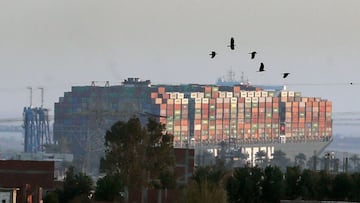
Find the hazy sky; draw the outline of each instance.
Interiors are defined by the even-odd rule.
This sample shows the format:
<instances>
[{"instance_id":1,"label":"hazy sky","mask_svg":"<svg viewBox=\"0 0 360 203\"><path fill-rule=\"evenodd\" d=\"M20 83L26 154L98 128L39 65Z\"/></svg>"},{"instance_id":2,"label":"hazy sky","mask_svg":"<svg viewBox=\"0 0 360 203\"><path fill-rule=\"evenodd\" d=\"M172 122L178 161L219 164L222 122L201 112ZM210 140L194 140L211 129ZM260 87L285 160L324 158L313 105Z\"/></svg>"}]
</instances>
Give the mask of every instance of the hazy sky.
<instances>
[{"instance_id":1,"label":"hazy sky","mask_svg":"<svg viewBox=\"0 0 360 203\"><path fill-rule=\"evenodd\" d=\"M334 112L360 111L360 78L360 0L314 0L310 1L298 0L266 0L262 1L226 0L100 0L30 0L28 1L0 1L0 99L0 118L8 118L21 117L23 107L29 105L29 91L25 88L31 85L34 89L34 104L40 106L40 91L36 88L41 87L45 88L45 106L53 110L54 104L63 93L70 90L72 85L86 85L93 81L110 81L110 84L117 84L127 77L139 77L143 79L149 79L154 83L213 83L231 69L239 76L242 71L253 84L288 84L288 90L301 91L304 96L312 96L326 98L333 101ZM235 37L236 51L231 51L228 47L230 37ZM264 62L267 72L257 73L260 62ZM258 54L255 60L250 60L248 52L256 50ZM214 49L220 54L211 60L208 53ZM292 72L285 81L280 77L283 71Z\"/></svg>"}]
</instances>

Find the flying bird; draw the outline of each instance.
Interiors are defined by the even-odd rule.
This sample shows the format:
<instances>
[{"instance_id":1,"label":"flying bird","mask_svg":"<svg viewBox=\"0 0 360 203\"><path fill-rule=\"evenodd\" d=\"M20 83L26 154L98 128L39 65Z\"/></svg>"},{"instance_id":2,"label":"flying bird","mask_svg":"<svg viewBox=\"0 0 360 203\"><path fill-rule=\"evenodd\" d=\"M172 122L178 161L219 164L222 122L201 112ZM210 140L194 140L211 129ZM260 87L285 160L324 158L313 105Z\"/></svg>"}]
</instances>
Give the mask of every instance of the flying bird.
<instances>
[{"instance_id":1,"label":"flying bird","mask_svg":"<svg viewBox=\"0 0 360 203\"><path fill-rule=\"evenodd\" d=\"M234 50L235 48L235 44L234 39L232 36L230 40L230 45L227 46L230 47L231 50Z\"/></svg>"},{"instance_id":2,"label":"flying bird","mask_svg":"<svg viewBox=\"0 0 360 203\"><path fill-rule=\"evenodd\" d=\"M256 54L258 53L255 51L248 53L251 54L251 59L254 59Z\"/></svg>"},{"instance_id":3,"label":"flying bird","mask_svg":"<svg viewBox=\"0 0 360 203\"><path fill-rule=\"evenodd\" d=\"M283 72L283 78L286 78L290 73L285 72L284 74Z\"/></svg>"},{"instance_id":4,"label":"flying bird","mask_svg":"<svg viewBox=\"0 0 360 203\"><path fill-rule=\"evenodd\" d=\"M210 51L212 52L208 55L212 56L210 57L213 58L218 54L214 51Z\"/></svg>"},{"instance_id":5,"label":"flying bird","mask_svg":"<svg viewBox=\"0 0 360 203\"><path fill-rule=\"evenodd\" d=\"M256 72L261 72L265 71L264 66L265 65L261 62L259 70Z\"/></svg>"},{"instance_id":6,"label":"flying bird","mask_svg":"<svg viewBox=\"0 0 360 203\"><path fill-rule=\"evenodd\" d=\"M353 85L353 82L350 82L350 85Z\"/></svg>"}]
</instances>

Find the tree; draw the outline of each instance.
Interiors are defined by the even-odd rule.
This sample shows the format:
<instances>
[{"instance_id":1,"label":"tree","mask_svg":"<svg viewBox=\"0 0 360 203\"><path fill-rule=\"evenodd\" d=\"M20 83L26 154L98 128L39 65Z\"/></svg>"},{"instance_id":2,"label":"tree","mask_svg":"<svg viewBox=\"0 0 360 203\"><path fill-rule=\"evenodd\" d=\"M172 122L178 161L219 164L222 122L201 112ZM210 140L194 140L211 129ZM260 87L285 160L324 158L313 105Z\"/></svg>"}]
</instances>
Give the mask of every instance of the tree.
<instances>
[{"instance_id":1,"label":"tree","mask_svg":"<svg viewBox=\"0 0 360 203\"><path fill-rule=\"evenodd\" d=\"M59 203L59 197L57 193L55 192L48 192L45 197L44 199L44 203Z\"/></svg>"},{"instance_id":2,"label":"tree","mask_svg":"<svg viewBox=\"0 0 360 203\"><path fill-rule=\"evenodd\" d=\"M275 150L277 151L274 151L273 155L273 159L271 160L271 164L275 166L278 166L284 173L286 168L289 164L290 166L290 160L287 158L285 153L280 150Z\"/></svg>"},{"instance_id":3,"label":"tree","mask_svg":"<svg viewBox=\"0 0 360 203\"><path fill-rule=\"evenodd\" d=\"M227 182L226 187L228 198L228 202L233 203L238 203L243 202L247 203L254 202L260 202L262 190L262 183L264 176L262 169L257 167L253 167L245 166L246 167L235 169L232 177L229 178Z\"/></svg>"},{"instance_id":4,"label":"tree","mask_svg":"<svg viewBox=\"0 0 360 203\"><path fill-rule=\"evenodd\" d=\"M60 202L68 202L78 196L85 195L87 196L90 192L92 188L92 182L91 178L83 173L79 172L80 173L75 174L74 167L70 167L66 173L65 179L64 182L64 188L62 197Z\"/></svg>"},{"instance_id":5,"label":"tree","mask_svg":"<svg viewBox=\"0 0 360 203\"><path fill-rule=\"evenodd\" d=\"M240 166L244 166L246 164L248 157L249 159L249 155L250 154L241 152L240 148L239 150L236 150L232 152L232 155L234 159L235 157L238 161L237 160L238 164L236 165L235 166L235 167Z\"/></svg>"},{"instance_id":6,"label":"tree","mask_svg":"<svg viewBox=\"0 0 360 203\"><path fill-rule=\"evenodd\" d=\"M331 196L331 192L333 187L333 177L327 172L323 170L318 173L319 177L319 180L317 181L316 188L317 200L329 200Z\"/></svg>"},{"instance_id":7,"label":"tree","mask_svg":"<svg viewBox=\"0 0 360 203\"><path fill-rule=\"evenodd\" d=\"M336 175L333 181L333 186L332 193L331 193L334 199L339 201L348 200L351 195L352 189L353 187L354 189L355 184L353 184L352 180L350 175L346 173L341 173Z\"/></svg>"},{"instance_id":8,"label":"tree","mask_svg":"<svg viewBox=\"0 0 360 203\"><path fill-rule=\"evenodd\" d=\"M319 173L312 170L306 169L302 170L301 179L299 182L300 188L300 194L303 198L304 199L312 200L316 199L317 194L316 185L318 184L319 178ZM296 166L299 167L301 166Z\"/></svg>"},{"instance_id":9,"label":"tree","mask_svg":"<svg viewBox=\"0 0 360 203\"><path fill-rule=\"evenodd\" d=\"M271 166L267 166L264 170L264 179L262 185L262 198L263 202L274 202L272 203L279 202L283 198L284 194L285 186L284 188L283 174L279 167L275 166L275 167Z\"/></svg>"},{"instance_id":10,"label":"tree","mask_svg":"<svg viewBox=\"0 0 360 203\"><path fill-rule=\"evenodd\" d=\"M350 200L355 202L356 200L356 202L360 202L360 190L359 192L360 184L360 173L356 172L356 173L351 174L351 178L354 185L353 186L351 191Z\"/></svg>"},{"instance_id":11,"label":"tree","mask_svg":"<svg viewBox=\"0 0 360 203\"><path fill-rule=\"evenodd\" d=\"M99 179L97 182L97 186L95 192L95 198L96 200L113 201L117 198L121 198L120 197L123 191L124 193L124 186L123 182L119 176L117 175L108 175Z\"/></svg>"},{"instance_id":12,"label":"tree","mask_svg":"<svg viewBox=\"0 0 360 203\"><path fill-rule=\"evenodd\" d=\"M353 171L357 171L356 170L358 167L358 163L360 159L358 156L358 155L355 154L353 155L349 158L352 163L352 167Z\"/></svg>"},{"instance_id":13,"label":"tree","mask_svg":"<svg viewBox=\"0 0 360 203\"><path fill-rule=\"evenodd\" d=\"M286 184L286 194L287 198L294 199L298 198L301 194L301 187L300 183L302 179L301 173L301 169L298 167L287 167L286 174L286 180L285 178Z\"/></svg>"},{"instance_id":14,"label":"tree","mask_svg":"<svg viewBox=\"0 0 360 203\"><path fill-rule=\"evenodd\" d=\"M215 165L209 166L205 166L197 168L194 173L192 177L193 180L189 187L185 191L185 193L181 202L195 203L200 202L198 203L205 202L220 202L218 203L226 202L226 192L223 186L223 181L226 171L223 161L218 159Z\"/></svg>"},{"instance_id":15,"label":"tree","mask_svg":"<svg viewBox=\"0 0 360 203\"><path fill-rule=\"evenodd\" d=\"M316 171L318 167L317 168L319 161L319 157L315 155L314 155L310 157L307 163L308 168L313 170Z\"/></svg>"},{"instance_id":16,"label":"tree","mask_svg":"<svg viewBox=\"0 0 360 203\"><path fill-rule=\"evenodd\" d=\"M306 159L306 155L302 153L300 153L296 155L295 158L295 166L299 166L300 168L304 168L305 166Z\"/></svg>"},{"instance_id":17,"label":"tree","mask_svg":"<svg viewBox=\"0 0 360 203\"><path fill-rule=\"evenodd\" d=\"M106 132L105 139L105 157L101 159L100 169L108 175L115 175L121 177L125 186L125 190L129 189L140 188L144 190L149 187L164 188L172 188L175 186L174 173L174 169L175 163L173 147L173 137L165 132L165 125L159 123L152 118L149 118L146 127L142 127L140 120L137 118L130 118L127 123L120 121L116 123Z\"/></svg>"},{"instance_id":18,"label":"tree","mask_svg":"<svg viewBox=\"0 0 360 203\"><path fill-rule=\"evenodd\" d=\"M260 150L262 151L259 151L255 154L256 158L255 162L262 168L266 168L265 167L267 164L268 158L266 152L264 150Z\"/></svg>"}]
</instances>

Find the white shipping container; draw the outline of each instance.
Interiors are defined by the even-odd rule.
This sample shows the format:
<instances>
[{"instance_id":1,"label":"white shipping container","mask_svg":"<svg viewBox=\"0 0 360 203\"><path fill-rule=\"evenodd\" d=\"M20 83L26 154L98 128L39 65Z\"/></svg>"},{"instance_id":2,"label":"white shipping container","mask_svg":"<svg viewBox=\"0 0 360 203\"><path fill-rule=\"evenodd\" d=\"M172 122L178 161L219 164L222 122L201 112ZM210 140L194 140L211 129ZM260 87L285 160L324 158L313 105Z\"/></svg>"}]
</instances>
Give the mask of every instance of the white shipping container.
<instances>
[{"instance_id":1,"label":"white shipping container","mask_svg":"<svg viewBox=\"0 0 360 203\"><path fill-rule=\"evenodd\" d=\"M175 104L181 104L181 99L175 99Z\"/></svg>"},{"instance_id":2,"label":"white shipping container","mask_svg":"<svg viewBox=\"0 0 360 203\"><path fill-rule=\"evenodd\" d=\"M259 98L255 97L253 97L252 100L253 103L258 103L259 102Z\"/></svg>"},{"instance_id":3,"label":"white shipping container","mask_svg":"<svg viewBox=\"0 0 360 203\"><path fill-rule=\"evenodd\" d=\"M245 98L246 96L247 98L247 92L245 91L241 91L240 96Z\"/></svg>"},{"instance_id":4,"label":"white shipping container","mask_svg":"<svg viewBox=\"0 0 360 203\"><path fill-rule=\"evenodd\" d=\"M224 92L219 91L219 98L225 98L226 97L226 93Z\"/></svg>"},{"instance_id":5,"label":"white shipping container","mask_svg":"<svg viewBox=\"0 0 360 203\"><path fill-rule=\"evenodd\" d=\"M231 103L237 103L237 98L231 98Z\"/></svg>"},{"instance_id":6,"label":"white shipping container","mask_svg":"<svg viewBox=\"0 0 360 203\"><path fill-rule=\"evenodd\" d=\"M162 98L156 98L155 100L155 104L162 104Z\"/></svg>"},{"instance_id":7,"label":"white shipping container","mask_svg":"<svg viewBox=\"0 0 360 203\"><path fill-rule=\"evenodd\" d=\"M195 130L201 130L201 124L195 124L194 129Z\"/></svg>"},{"instance_id":8,"label":"white shipping container","mask_svg":"<svg viewBox=\"0 0 360 203\"><path fill-rule=\"evenodd\" d=\"M274 97L266 97L266 102L272 102L273 98Z\"/></svg>"},{"instance_id":9,"label":"white shipping container","mask_svg":"<svg viewBox=\"0 0 360 203\"><path fill-rule=\"evenodd\" d=\"M201 103L201 98L196 98L195 101L195 103Z\"/></svg>"},{"instance_id":10,"label":"white shipping container","mask_svg":"<svg viewBox=\"0 0 360 203\"><path fill-rule=\"evenodd\" d=\"M177 97L177 93L170 93L170 98L172 99L176 99Z\"/></svg>"},{"instance_id":11,"label":"white shipping container","mask_svg":"<svg viewBox=\"0 0 360 203\"><path fill-rule=\"evenodd\" d=\"M256 97L261 97L261 91L256 91L254 95Z\"/></svg>"},{"instance_id":12,"label":"white shipping container","mask_svg":"<svg viewBox=\"0 0 360 203\"><path fill-rule=\"evenodd\" d=\"M231 92L226 92L226 97L229 98L233 97L233 93Z\"/></svg>"},{"instance_id":13,"label":"white shipping container","mask_svg":"<svg viewBox=\"0 0 360 203\"><path fill-rule=\"evenodd\" d=\"M202 92L198 92L198 96L197 94L198 98L204 98L204 93Z\"/></svg>"},{"instance_id":14,"label":"white shipping container","mask_svg":"<svg viewBox=\"0 0 360 203\"><path fill-rule=\"evenodd\" d=\"M286 91L281 91L281 97L287 97L288 96L288 92Z\"/></svg>"},{"instance_id":15,"label":"white shipping container","mask_svg":"<svg viewBox=\"0 0 360 203\"><path fill-rule=\"evenodd\" d=\"M167 99L167 104L173 104L174 103L174 99Z\"/></svg>"},{"instance_id":16,"label":"white shipping container","mask_svg":"<svg viewBox=\"0 0 360 203\"><path fill-rule=\"evenodd\" d=\"M178 93L178 98L180 99L184 98L184 93Z\"/></svg>"},{"instance_id":17,"label":"white shipping container","mask_svg":"<svg viewBox=\"0 0 360 203\"><path fill-rule=\"evenodd\" d=\"M186 98L182 99L182 104L188 104L188 100L189 99Z\"/></svg>"},{"instance_id":18,"label":"white shipping container","mask_svg":"<svg viewBox=\"0 0 360 203\"><path fill-rule=\"evenodd\" d=\"M207 98L202 98L202 103L209 103L209 99Z\"/></svg>"},{"instance_id":19,"label":"white shipping container","mask_svg":"<svg viewBox=\"0 0 360 203\"><path fill-rule=\"evenodd\" d=\"M247 93L247 97L254 97L255 93L254 91L248 91Z\"/></svg>"},{"instance_id":20,"label":"white shipping container","mask_svg":"<svg viewBox=\"0 0 360 203\"><path fill-rule=\"evenodd\" d=\"M197 98L197 92L192 92L190 95L191 98Z\"/></svg>"},{"instance_id":21,"label":"white shipping container","mask_svg":"<svg viewBox=\"0 0 360 203\"><path fill-rule=\"evenodd\" d=\"M295 92L293 91L289 91L288 94L289 97L294 97L295 96Z\"/></svg>"},{"instance_id":22,"label":"white shipping container","mask_svg":"<svg viewBox=\"0 0 360 203\"><path fill-rule=\"evenodd\" d=\"M262 91L261 93L261 97L268 97L268 92L266 91Z\"/></svg>"},{"instance_id":23,"label":"white shipping container","mask_svg":"<svg viewBox=\"0 0 360 203\"><path fill-rule=\"evenodd\" d=\"M251 103L252 99L248 97L246 98L245 99L245 103Z\"/></svg>"}]
</instances>

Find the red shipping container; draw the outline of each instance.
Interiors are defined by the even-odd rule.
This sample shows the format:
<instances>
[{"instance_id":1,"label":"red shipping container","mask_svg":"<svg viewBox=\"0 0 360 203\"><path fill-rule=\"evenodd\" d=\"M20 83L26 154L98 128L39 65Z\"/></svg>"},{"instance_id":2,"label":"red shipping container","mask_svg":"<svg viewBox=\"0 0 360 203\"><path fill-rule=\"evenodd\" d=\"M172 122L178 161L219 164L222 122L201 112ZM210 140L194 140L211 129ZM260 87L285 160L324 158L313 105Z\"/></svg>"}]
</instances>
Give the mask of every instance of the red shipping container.
<instances>
[{"instance_id":1,"label":"red shipping container","mask_svg":"<svg viewBox=\"0 0 360 203\"><path fill-rule=\"evenodd\" d=\"M166 110L167 108L167 104L160 104L160 110Z\"/></svg>"},{"instance_id":2,"label":"red shipping container","mask_svg":"<svg viewBox=\"0 0 360 203\"><path fill-rule=\"evenodd\" d=\"M159 98L159 96L157 92L151 92L151 97L152 99Z\"/></svg>"},{"instance_id":3,"label":"red shipping container","mask_svg":"<svg viewBox=\"0 0 360 203\"><path fill-rule=\"evenodd\" d=\"M212 87L210 86L205 86L204 88L204 92L207 93L211 93Z\"/></svg>"}]
</instances>

